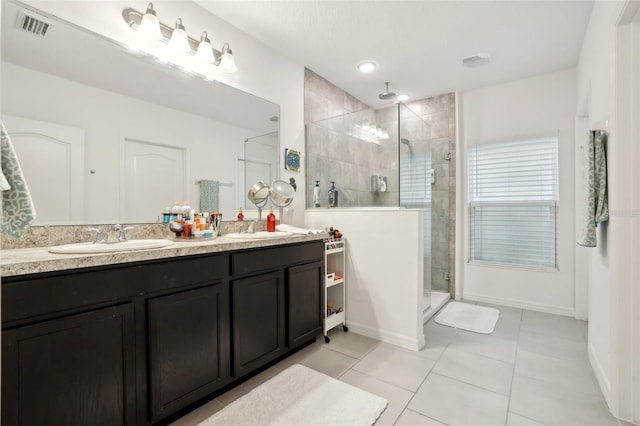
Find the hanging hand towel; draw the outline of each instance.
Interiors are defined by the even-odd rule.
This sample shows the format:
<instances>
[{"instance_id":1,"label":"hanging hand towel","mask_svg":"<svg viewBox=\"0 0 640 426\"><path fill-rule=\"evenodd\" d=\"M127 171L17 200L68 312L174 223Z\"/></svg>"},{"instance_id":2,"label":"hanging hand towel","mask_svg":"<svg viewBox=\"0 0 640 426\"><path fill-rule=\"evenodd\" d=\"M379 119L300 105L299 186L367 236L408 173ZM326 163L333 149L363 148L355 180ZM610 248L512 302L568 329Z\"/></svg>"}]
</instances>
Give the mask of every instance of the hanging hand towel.
<instances>
[{"instance_id":1,"label":"hanging hand towel","mask_svg":"<svg viewBox=\"0 0 640 426\"><path fill-rule=\"evenodd\" d=\"M595 247L597 244L596 231L596 224L608 221L609 215L608 211L607 192L606 147L607 137L607 133L603 131L597 130L590 133L585 162L585 186L587 191L584 203L583 212L583 220L582 229L577 243L582 246L589 247Z\"/></svg>"},{"instance_id":2,"label":"hanging hand towel","mask_svg":"<svg viewBox=\"0 0 640 426\"><path fill-rule=\"evenodd\" d=\"M0 228L8 235L15 238L20 238L29 227L36 217L35 207L34 206L16 154L4 125L0 123L1 127L1 169L10 188L2 191L2 218Z\"/></svg>"},{"instance_id":3,"label":"hanging hand towel","mask_svg":"<svg viewBox=\"0 0 640 426\"><path fill-rule=\"evenodd\" d=\"M219 212L219 182L212 180L200 180L200 212Z\"/></svg>"}]
</instances>

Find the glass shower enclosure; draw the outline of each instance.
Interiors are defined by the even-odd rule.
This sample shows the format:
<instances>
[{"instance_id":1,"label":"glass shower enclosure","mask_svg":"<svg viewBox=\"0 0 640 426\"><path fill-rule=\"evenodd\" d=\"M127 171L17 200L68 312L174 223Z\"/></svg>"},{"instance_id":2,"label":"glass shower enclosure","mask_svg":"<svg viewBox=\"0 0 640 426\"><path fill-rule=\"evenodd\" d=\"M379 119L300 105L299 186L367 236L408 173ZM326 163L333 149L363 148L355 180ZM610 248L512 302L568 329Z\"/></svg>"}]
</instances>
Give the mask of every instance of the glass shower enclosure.
<instances>
[{"instance_id":1,"label":"glass shower enclosure","mask_svg":"<svg viewBox=\"0 0 640 426\"><path fill-rule=\"evenodd\" d=\"M424 220L424 298L423 307L430 307L431 291L449 292L448 282L450 243L449 220L449 142L448 138L432 139L430 125L404 104L395 104L385 108L363 110L307 124L306 147L306 178L307 192L306 208L313 208L313 190L317 180L321 184L320 208L328 207L327 192L332 181L339 192L338 208L407 208L423 210Z\"/></svg>"}]
</instances>

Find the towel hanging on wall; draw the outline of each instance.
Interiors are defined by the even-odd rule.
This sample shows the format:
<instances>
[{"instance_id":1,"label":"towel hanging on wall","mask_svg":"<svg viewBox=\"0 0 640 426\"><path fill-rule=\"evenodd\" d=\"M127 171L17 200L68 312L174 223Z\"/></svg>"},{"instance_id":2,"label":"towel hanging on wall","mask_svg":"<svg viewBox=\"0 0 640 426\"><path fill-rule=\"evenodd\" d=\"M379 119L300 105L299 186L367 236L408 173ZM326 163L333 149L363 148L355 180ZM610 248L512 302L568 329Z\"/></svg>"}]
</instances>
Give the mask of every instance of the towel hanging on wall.
<instances>
[{"instance_id":1,"label":"towel hanging on wall","mask_svg":"<svg viewBox=\"0 0 640 426\"><path fill-rule=\"evenodd\" d=\"M200 212L219 212L219 187L220 183L218 181L210 180L200 180Z\"/></svg>"},{"instance_id":2,"label":"towel hanging on wall","mask_svg":"<svg viewBox=\"0 0 640 426\"><path fill-rule=\"evenodd\" d=\"M36 213L27 184L24 178L17 156L5 127L1 122L1 169L7 185L3 185L2 194L2 212L1 229L8 235L14 238L20 238L24 234L36 217ZM5 189L8 184L9 188Z\"/></svg>"},{"instance_id":3,"label":"towel hanging on wall","mask_svg":"<svg viewBox=\"0 0 640 426\"><path fill-rule=\"evenodd\" d=\"M596 231L596 224L608 221L609 217L607 195L607 178L606 153L607 133L601 130L589 131L589 138L586 155L584 158L584 173L586 194L583 209L583 219L582 228L577 243L582 246L589 247L595 247L597 244Z\"/></svg>"}]
</instances>

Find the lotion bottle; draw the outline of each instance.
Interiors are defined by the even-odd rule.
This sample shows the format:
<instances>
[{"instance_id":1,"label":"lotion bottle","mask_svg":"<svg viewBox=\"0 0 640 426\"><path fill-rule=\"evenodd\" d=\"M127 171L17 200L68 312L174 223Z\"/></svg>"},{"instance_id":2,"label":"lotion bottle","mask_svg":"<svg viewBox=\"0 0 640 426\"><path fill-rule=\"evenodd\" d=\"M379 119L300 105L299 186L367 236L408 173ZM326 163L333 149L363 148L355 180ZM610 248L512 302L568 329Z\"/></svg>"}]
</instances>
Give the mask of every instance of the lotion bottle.
<instances>
[{"instance_id":1,"label":"lotion bottle","mask_svg":"<svg viewBox=\"0 0 640 426\"><path fill-rule=\"evenodd\" d=\"M182 210L182 215L184 220L188 220L193 219L190 215L191 211L191 209L188 201L183 201Z\"/></svg>"},{"instance_id":2,"label":"lotion bottle","mask_svg":"<svg viewBox=\"0 0 640 426\"><path fill-rule=\"evenodd\" d=\"M331 181L331 187L328 192L328 206L331 207L337 207L338 205L338 192L335 188L335 181Z\"/></svg>"},{"instance_id":3,"label":"lotion bottle","mask_svg":"<svg viewBox=\"0 0 640 426\"><path fill-rule=\"evenodd\" d=\"M239 221L243 221L244 219L244 215L242 211L242 208L239 208L239 211L237 216L237 220Z\"/></svg>"},{"instance_id":4,"label":"lotion bottle","mask_svg":"<svg viewBox=\"0 0 640 426\"><path fill-rule=\"evenodd\" d=\"M266 224L266 228L267 232L275 232L276 230L276 219L275 215L271 206L270 205L269 213L267 216Z\"/></svg>"},{"instance_id":5,"label":"lotion bottle","mask_svg":"<svg viewBox=\"0 0 640 426\"><path fill-rule=\"evenodd\" d=\"M320 189L319 182L320 181L316 180L313 193L313 203L315 208L320 207L321 190Z\"/></svg>"}]
</instances>

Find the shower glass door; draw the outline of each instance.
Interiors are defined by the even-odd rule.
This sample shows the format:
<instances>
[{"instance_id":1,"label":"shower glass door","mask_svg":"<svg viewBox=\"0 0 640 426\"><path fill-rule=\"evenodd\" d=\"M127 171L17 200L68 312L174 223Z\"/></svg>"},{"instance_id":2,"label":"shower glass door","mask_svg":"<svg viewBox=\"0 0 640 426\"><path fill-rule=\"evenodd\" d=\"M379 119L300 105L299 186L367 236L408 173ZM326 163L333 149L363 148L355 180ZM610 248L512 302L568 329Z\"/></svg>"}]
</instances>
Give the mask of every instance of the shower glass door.
<instances>
[{"instance_id":1,"label":"shower glass door","mask_svg":"<svg viewBox=\"0 0 640 426\"><path fill-rule=\"evenodd\" d=\"M431 301L431 291L448 292L449 254L449 162L448 158L449 142L447 138L432 139L430 126L420 117L404 104L399 104L399 166L400 196L399 205L406 208L422 209L424 214L424 279L423 283L424 293L423 308L429 308Z\"/></svg>"}]
</instances>

